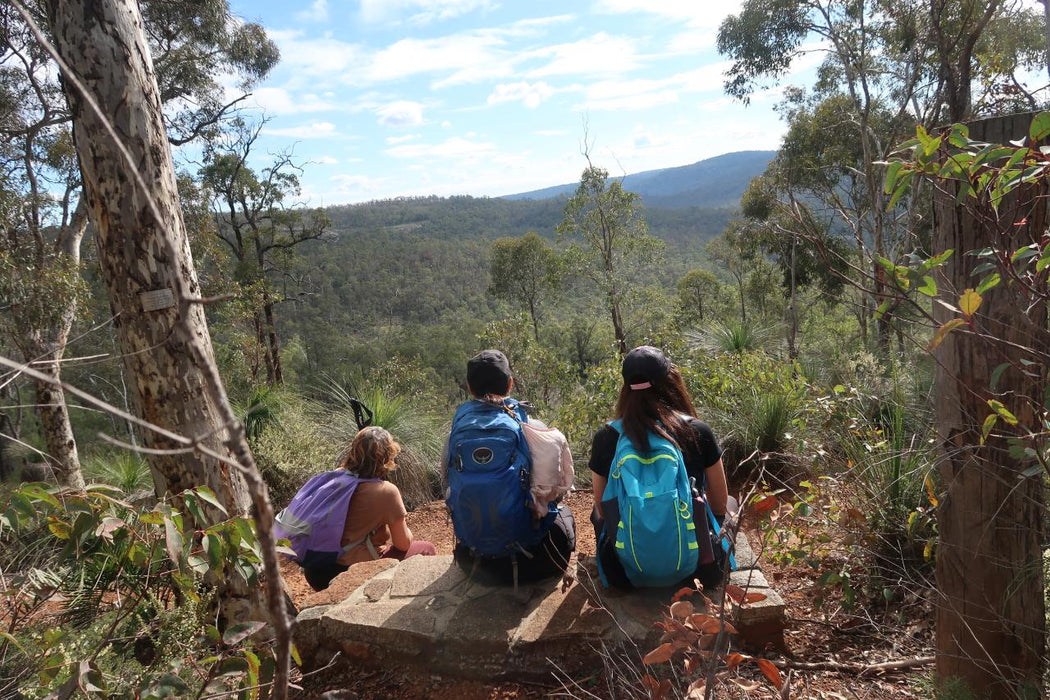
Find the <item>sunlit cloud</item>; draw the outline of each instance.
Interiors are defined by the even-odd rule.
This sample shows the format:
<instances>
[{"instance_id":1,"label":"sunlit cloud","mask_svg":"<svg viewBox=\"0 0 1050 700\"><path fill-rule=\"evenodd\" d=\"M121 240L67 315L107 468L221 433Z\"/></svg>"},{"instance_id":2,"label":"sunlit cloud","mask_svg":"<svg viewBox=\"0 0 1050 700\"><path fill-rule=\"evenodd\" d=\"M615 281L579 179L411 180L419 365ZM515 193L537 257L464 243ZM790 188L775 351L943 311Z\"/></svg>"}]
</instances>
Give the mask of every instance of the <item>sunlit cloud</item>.
<instances>
[{"instance_id":1,"label":"sunlit cloud","mask_svg":"<svg viewBox=\"0 0 1050 700\"><path fill-rule=\"evenodd\" d=\"M275 87L263 87L253 91L247 102L269 115L289 115L334 110L338 107L332 103L313 94L294 94L287 89Z\"/></svg>"},{"instance_id":2,"label":"sunlit cloud","mask_svg":"<svg viewBox=\"0 0 1050 700\"><path fill-rule=\"evenodd\" d=\"M657 3L650 0L596 0L595 11L615 14L638 13L657 15L674 21L687 23L692 27L717 28L728 15L740 13L744 0L721 0L718 4L693 0L661 0Z\"/></svg>"},{"instance_id":3,"label":"sunlit cloud","mask_svg":"<svg viewBox=\"0 0 1050 700\"><path fill-rule=\"evenodd\" d=\"M527 57L539 61L545 61L544 65L529 71L529 77L537 77L567 75L587 75L620 74L633 69L639 65L635 40L624 37L614 37L602 31L590 37L576 42L550 46L530 52Z\"/></svg>"},{"instance_id":4,"label":"sunlit cloud","mask_svg":"<svg viewBox=\"0 0 1050 700\"><path fill-rule=\"evenodd\" d=\"M439 143L406 144L387 149L385 153L391 157L407 159L433 158L459 160L470 160L494 153L496 149L494 144L487 142L475 141L459 137L454 137Z\"/></svg>"},{"instance_id":5,"label":"sunlit cloud","mask_svg":"<svg viewBox=\"0 0 1050 700\"><path fill-rule=\"evenodd\" d=\"M497 85L487 99L489 105L521 101L528 109L535 109L544 101L548 99L554 94L554 90L545 82L540 81L535 83L521 82Z\"/></svg>"},{"instance_id":6,"label":"sunlit cloud","mask_svg":"<svg viewBox=\"0 0 1050 700\"><path fill-rule=\"evenodd\" d=\"M377 108L375 112L378 118L378 123L383 126L393 127L418 126L424 122L422 107L420 103L409 101L397 101Z\"/></svg>"},{"instance_id":7,"label":"sunlit cloud","mask_svg":"<svg viewBox=\"0 0 1050 700\"><path fill-rule=\"evenodd\" d=\"M281 68L299 77L320 78L336 81L346 74L358 70L366 61L367 55L362 47L329 37L306 36L302 31L267 30L268 36L277 43L281 53Z\"/></svg>"},{"instance_id":8,"label":"sunlit cloud","mask_svg":"<svg viewBox=\"0 0 1050 700\"><path fill-rule=\"evenodd\" d=\"M494 35L477 33L453 35L436 39L403 39L374 54L365 75L369 81L380 82L400 79L415 75L447 71L465 71L470 69L484 74L478 67L488 64L505 62L506 57L497 55L497 51L505 42Z\"/></svg>"},{"instance_id":9,"label":"sunlit cloud","mask_svg":"<svg viewBox=\"0 0 1050 700\"><path fill-rule=\"evenodd\" d=\"M490 0L361 0L361 18L367 23L379 23L403 19L414 24L427 24L435 21L451 19L478 10L489 9L494 5Z\"/></svg>"},{"instance_id":10,"label":"sunlit cloud","mask_svg":"<svg viewBox=\"0 0 1050 700\"><path fill-rule=\"evenodd\" d=\"M272 136L280 136L301 139L321 138L334 136L338 134L336 127L332 122L314 122L309 124L291 127L278 128L264 127L262 133Z\"/></svg>"},{"instance_id":11,"label":"sunlit cloud","mask_svg":"<svg viewBox=\"0 0 1050 700\"><path fill-rule=\"evenodd\" d=\"M296 18L300 21L307 22L324 22L328 20L328 13L327 0L314 0L306 10L301 11L296 14Z\"/></svg>"},{"instance_id":12,"label":"sunlit cloud","mask_svg":"<svg viewBox=\"0 0 1050 700\"><path fill-rule=\"evenodd\" d=\"M328 165L335 165L340 163L339 160L331 156L321 156L313 158L309 161L311 164Z\"/></svg>"}]
</instances>

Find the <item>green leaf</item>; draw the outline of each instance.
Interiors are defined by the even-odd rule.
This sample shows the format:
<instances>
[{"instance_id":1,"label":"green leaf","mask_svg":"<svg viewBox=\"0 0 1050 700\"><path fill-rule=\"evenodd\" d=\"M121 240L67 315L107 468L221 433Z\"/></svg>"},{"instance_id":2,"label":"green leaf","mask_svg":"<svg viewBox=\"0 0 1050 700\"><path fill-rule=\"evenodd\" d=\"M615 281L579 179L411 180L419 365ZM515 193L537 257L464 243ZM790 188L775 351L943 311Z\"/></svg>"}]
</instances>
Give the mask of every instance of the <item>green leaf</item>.
<instances>
[{"instance_id":1,"label":"green leaf","mask_svg":"<svg viewBox=\"0 0 1050 700\"><path fill-rule=\"evenodd\" d=\"M951 145L960 148L966 148L969 144L969 132L968 128L965 124L957 123L952 125L948 135L948 140Z\"/></svg>"},{"instance_id":2,"label":"green leaf","mask_svg":"<svg viewBox=\"0 0 1050 700\"><path fill-rule=\"evenodd\" d=\"M291 657L295 664L301 667L303 664L302 660L301 655L296 645L293 642L290 646L290 651Z\"/></svg>"},{"instance_id":3,"label":"green leaf","mask_svg":"<svg viewBox=\"0 0 1050 700\"><path fill-rule=\"evenodd\" d=\"M930 258L921 264L920 271L927 271L935 267L938 267L944 264L954 253L954 249L948 249L943 252Z\"/></svg>"},{"instance_id":4,"label":"green leaf","mask_svg":"<svg viewBox=\"0 0 1050 700\"><path fill-rule=\"evenodd\" d=\"M1011 262L1016 262L1020 260L1025 260L1039 255L1039 246L1036 242L1032 244L1020 247L1011 257Z\"/></svg>"},{"instance_id":5,"label":"green leaf","mask_svg":"<svg viewBox=\"0 0 1050 700\"><path fill-rule=\"evenodd\" d=\"M0 640L4 640L11 645L16 648L24 654L26 653L26 650L19 642L14 636L6 632L0 631Z\"/></svg>"},{"instance_id":6,"label":"green leaf","mask_svg":"<svg viewBox=\"0 0 1050 700\"><path fill-rule=\"evenodd\" d=\"M936 283L933 277L928 275L923 277L923 284L915 290L927 296L932 297L936 296L938 291Z\"/></svg>"},{"instance_id":7,"label":"green leaf","mask_svg":"<svg viewBox=\"0 0 1050 700\"><path fill-rule=\"evenodd\" d=\"M209 563L212 570L218 572L222 571L226 552L226 547L224 542L217 534L209 533L204 536L203 541L203 547L208 556Z\"/></svg>"},{"instance_id":8,"label":"green leaf","mask_svg":"<svg viewBox=\"0 0 1050 700\"><path fill-rule=\"evenodd\" d=\"M1029 138L1033 144L1044 139L1050 135L1050 113L1045 112L1041 112L1033 118L1029 128Z\"/></svg>"},{"instance_id":9,"label":"green leaf","mask_svg":"<svg viewBox=\"0 0 1050 700\"><path fill-rule=\"evenodd\" d=\"M1008 363L1002 363L995 368L992 373L989 387L991 391L995 391L1003 373L1011 365Z\"/></svg>"},{"instance_id":10,"label":"green leaf","mask_svg":"<svg viewBox=\"0 0 1050 700\"><path fill-rule=\"evenodd\" d=\"M1024 478L1030 478L1042 475L1045 470L1042 464L1037 463L1029 467L1022 471L1020 476Z\"/></svg>"},{"instance_id":11,"label":"green leaf","mask_svg":"<svg viewBox=\"0 0 1050 700\"><path fill-rule=\"evenodd\" d=\"M948 321L940 326L927 346L925 351L931 352L940 345L949 333L958 328L967 325L963 319L956 318Z\"/></svg>"},{"instance_id":12,"label":"green leaf","mask_svg":"<svg viewBox=\"0 0 1050 700\"><path fill-rule=\"evenodd\" d=\"M196 494L203 500L219 510L225 515L228 515L226 508L222 505L214 491L210 488L206 486L200 486L195 489Z\"/></svg>"},{"instance_id":13,"label":"green leaf","mask_svg":"<svg viewBox=\"0 0 1050 700\"><path fill-rule=\"evenodd\" d=\"M1018 425L1018 420L1000 401L993 399L987 401L988 406L1009 425Z\"/></svg>"},{"instance_id":14,"label":"green leaf","mask_svg":"<svg viewBox=\"0 0 1050 700\"><path fill-rule=\"evenodd\" d=\"M976 289L976 293L978 296L982 295L989 290L999 285L1001 281L1001 274L997 272L990 275L983 280Z\"/></svg>"},{"instance_id":15,"label":"green leaf","mask_svg":"<svg viewBox=\"0 0 1050 700\"><path fill-rule=\"evenodd\" d=\"M982 425L980 444L984 444L988 436L998 420L998 416L994 413L987 416Z\"/></svg>"},{"instance_id":16,"label":"green leaf","mask_svg":"<svg viewBox=\"0 0 1050 700\"><path fill-rule=\"evenodd\" d=\"M1036 265L1036 272L1042 272L1050 263L1050 245L1044 251L1042 256Z\"/></svg>"},{"instance_id":17,"label":"green leaf","mask_svg":"<svg viewBox=\"0 0 1050 700\"><path fill-rule=\"evenodd\" d=\"M181 567L184 542L183 536L173 519L164 515L163 520L165 528L165 543L168 556L172 563Z\"/></svg>"},{"instance_id":18,"label":"green leaf","mask_svg":"<svg viewBox=\"0 0 1050 700\"><path fill-rule=\"evenodd\" d=\"M874 315L874 318L877 320L881 319L889 309L892 304L892 300L887 299L879 306Z\"/></svg>"},{"instance_id":19,"label":"green leaf","mask_svg":"<svg viewBox=\"0 0 1050 700\"><path fill-rule=\"evenodd\" d=\"M256 621L239 623L228 628L223 635L223 642L228 646L232 646L237 644L260 630L266 626L266 622Z\"/></svg>"},{"instance_id":20,"label":"green leaf","mask_svg":"<svg viewBox=\"0 0 1050 700\"><path fill-rule=\"evenodd\" d=\"M904 161L893 161L888 165L884 182L884 193L889 194L894 191L901 169L904 165Z\"/></svg>"}]
</instances>

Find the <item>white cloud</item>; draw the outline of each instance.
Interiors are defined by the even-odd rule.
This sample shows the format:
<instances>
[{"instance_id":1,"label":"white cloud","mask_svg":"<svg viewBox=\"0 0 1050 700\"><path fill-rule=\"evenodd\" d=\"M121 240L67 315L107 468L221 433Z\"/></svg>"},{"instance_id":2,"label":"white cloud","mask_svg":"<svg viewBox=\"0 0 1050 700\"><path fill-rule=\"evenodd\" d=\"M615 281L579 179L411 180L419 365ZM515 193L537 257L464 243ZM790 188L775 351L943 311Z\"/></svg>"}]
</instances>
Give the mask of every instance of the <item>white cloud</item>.
<instances>
[{"instance_id":1,"label":"white cloud","mask_svg":"<svg viewBox=\"0 0 1050 700\"><path fill-rule=\"evenodd\" d=\"M273 87L263 87L255 89L248 101L253 103L267 114L272 115L287 115L334 110L338 108L333 104L312 94L293 94L289 89Z\"/></svg>"},{"instance_id":2,"label":"white cloud","mask_svg":"<svg viewBox=\"0 0 1050 700\"><path fill-rule=\"evenodd\" d=\"M418 134L408 134L400 136L390 136L386 138L387 145L395 145L407 142L418 138Z\"/></svg>"},{"instance_id":3,"label":"white cloud","mask_svg":"<svg viewBox=\"0 0 1050 700\"><path fill-rule=\"evenodd\" d=\"M376 108L375 112L378 117L378 123L383 126L394 127L417 126L423 123L422 105L416 102L402 100L390 103Z\"/></svg>"},{"instance_id":4,"label":"white cloud","mask_svg":"<svg viewBox=\"0 0 1050 700\"><path fill-rule=\"evenodd\" d=\"M614 37L602 31L590 37L576 42L551 46L533 51L528 54L528 58L547 60L546 65L531 70L528 75L534 77L565 75L587 75L620 74L635 68L640 64L636 54L635 40L623 37Z\"/></svg>"},{"instance_id":5,"label":"white cloud","mask_svg":"<svg viewBox=\"0 0 1050 700\"><path fill-rule=\"evenodd\" d=\"M336 127L332 122L313 122L307 125L302 125L293 127L277 128L264 127L262 132L268 135L289 137L302 139L331 137L338 134Z\"/></svg>"},{"instance_id":6,"label":"white cloud","mask_svg":"<svg viewBox=\"0 0 1050 700\"><path fill-rule=\"evenodd\" d=\"M490 0L361 0L361 17L365 22L374 23L392 21L408 15L408 22L416 24L426 24L434 21L451 19L479 9L489 9L494 5Z\"/></svg>"},{"instance_id":7,"label":"white cloud","mask_svg":"<svg viewBox=\"0 0 1050 700\"><path fill-rule=\"evenodd\" d=\"M333 157L329 156L321 156L316 158L312 158L309 162L313 164L326 165L334 165L339 164L339 160Z\"/></svg>"},{"instance_id":8,"label":"white cloud","mask_svg":"<svg viewBox=\"0 0 1050 700\"><path fill-rule=\"evenodd\" d=\"M306 36L301 31L275 30L267 30L269 37L278 44L281 54L281 68L298 77L337 79L349 73L358 71L366 62L367 56L361 47L328 37Z\"/></svg>"},{"instance_id":9,"label":"white cloud","mask_svg":"<svg viewBox=\"0 0 1050 700\"><path fill-rule=\"evenodd\" d=\"M535 109L544 101L548 99L554 94L554 90L545 82L528 83L522 82L501 84L497 85L487 99L487 103L491 105L500 103L520 101L529 109Z\"/></svg>"},{"instance_id":10,"label":"white cloud","mask_svg":"<svg viewBox=\"0 0 1050 700\"><path fill-rule=\"evenodd\" d=\"M496 151L494 144L486 142L473 141L459 137L453 137L440 143L432 144L406 144L387 149L385 153L391 157L407 159L432 158L460 160L472 160L492 154Z\"/></svg>"},{"instance_id":11,"label":"white cloud","mask_svg":"<svg viewBox=\"0 0 1050 700\"><path fill-rule=\"evenodd\" d=\"M701 2L694 0L661 0L657 3L650 0L599 0L595 6L595 11L615 14L640 13L657 15L674 21L687 23L692 28L717 28L728 15L740 13L744 0L721 0L717 3Z\"/></svg>"},{"instance_id":12,"label":"white cloud","mask_svg":"<svg viewBox=\"0 0 1050 700\"><path fill-rule=\"evenodd\" d=\"M384 82L421 74L445 71L460 71L485 75L492 74L486 66L506 64L507 57L497 55L497 50L505 42L494 35L485 33L464 33L433 39L403 39L378 52L373 56L367 71L367 79L377 82Z\"/></svg>"},{"instance_id":13,"label":"white cloud","mask_svg":"<svg viewBox=\"0 0 1050 700\"><path fill-rule=\"evenodd\" d=\"M302 11L296 14L296 18L300 21L309 22L326 22L328 19L328 13L327 0L315 0L311 4L308 9Z\"/></svg>"}]
</instances>

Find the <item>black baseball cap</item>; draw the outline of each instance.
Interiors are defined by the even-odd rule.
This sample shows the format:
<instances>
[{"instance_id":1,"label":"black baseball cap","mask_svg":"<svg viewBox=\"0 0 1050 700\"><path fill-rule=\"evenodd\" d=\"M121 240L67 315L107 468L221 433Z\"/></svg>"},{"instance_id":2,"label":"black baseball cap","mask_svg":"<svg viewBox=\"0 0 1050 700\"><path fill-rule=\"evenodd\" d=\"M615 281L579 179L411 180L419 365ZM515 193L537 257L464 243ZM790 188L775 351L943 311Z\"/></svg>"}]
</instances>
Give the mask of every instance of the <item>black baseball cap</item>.
<instances>
[{"instance_id":1,"label":"black baseball cap","mask_svg":"<svg viewBox=\"0 0 1050 700\"><path fill-rule=\"evenodd\" d=\"M493 394L503 396L508 393L512 376L508 359L502 352L492 349L487 349L479 353L467 362L467 381L472 392L478 396Z\"/></svg>"},{"instance_id":2,"label":"black baseball cap","mask_svg":"<svg viewBox=\"0 0 1050 700\"><path fill-rule=\"evenodd\" d=\"M671 362L661 349L651 346L639 346L630 351L624 358L622 364L622 375L626 384L633 390L647 389L667 376L671 368Z\"/></svg>"}]
</instances>

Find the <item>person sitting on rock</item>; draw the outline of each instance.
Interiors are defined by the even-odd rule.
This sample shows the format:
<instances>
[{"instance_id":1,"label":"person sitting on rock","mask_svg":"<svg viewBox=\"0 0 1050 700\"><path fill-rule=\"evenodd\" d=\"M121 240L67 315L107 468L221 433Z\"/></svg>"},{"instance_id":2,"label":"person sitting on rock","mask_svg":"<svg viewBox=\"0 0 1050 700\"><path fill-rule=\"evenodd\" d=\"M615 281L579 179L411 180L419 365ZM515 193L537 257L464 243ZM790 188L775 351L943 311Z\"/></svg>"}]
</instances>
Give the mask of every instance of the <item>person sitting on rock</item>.
<instances>
[{"instance_id":1,"label":"person sitting on rock","mask_svg":"<svg viewBox=\"0 0 1050 700\"><path fill-rule=\"evenodd\" d=\"M332 564L311 565L309 560L303 562L304 573L311 586L317 590L326 589L332 578L357 563L383 558L402 560L415 555L431 556L437 554L434 545L426 541L414 539L406 520L407 512L398 487L385 479L397 466L395 460L401 448L388 431L378 426L369 426L358 431L338 466L355 474L361 479L350 500L341 541L344 550Z\"/></svg>"},{"instance_id":2,"label":"person sitting on rock","mask_svg":"<svg viewBox=\"0 0 1050 700\"><path fill-rule=\"evenodd\" d=\"M729 495L719 444L709 426L696 418L697 412L679 370L658 347L640 346L627 353L622 362L623 382L615 409L616 419L598 430L593 439L589 463L594 501L591 521L595 528L599 567L605 585L621 588L669 585L677 582L670 580L653 583L645 579L658 568L641 561L648 554L670 553L669 561L685 561L673 543L680 542L696 564L695 571L670 570L670 579L683 574L683 585L698 577L706 588L721 584L726 558L717 540L717 525L709 532L707 505L715 519L721 522L736 502ZM669 518L670 528L681 527L688 540L676 531L654 530L654 522L645 522L647 503L661 500L657 480L665 478L677 506L670 511L688 512L683 500L691 500L695 519ZM631 547L647 538L667 544L654 547L645 542L650 552L633 551ZM706 549L708 562L702 555Z\"/></svg>"},{"instance_id":3,"label":"person sitting on rock","mask_svg":"<svg viewBox=\"0 0 1050 700\"><path fill-rule=\"evenodd\" d=\"M575 547L575 527L571 510L554 502L535 505L530 490L531 456L521 424L529 420L524 408L510 396L514 383L508 360L502 352L490 349L483 351L467 362L467 384L473 399L460 405L454 416L444 462L447 483L446 502L452 518L456 539L454 559L468 575L477 572L494 583L505 584L536 581L562 574Z\"/></svg>"}]
</instances>

